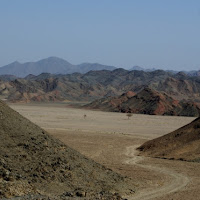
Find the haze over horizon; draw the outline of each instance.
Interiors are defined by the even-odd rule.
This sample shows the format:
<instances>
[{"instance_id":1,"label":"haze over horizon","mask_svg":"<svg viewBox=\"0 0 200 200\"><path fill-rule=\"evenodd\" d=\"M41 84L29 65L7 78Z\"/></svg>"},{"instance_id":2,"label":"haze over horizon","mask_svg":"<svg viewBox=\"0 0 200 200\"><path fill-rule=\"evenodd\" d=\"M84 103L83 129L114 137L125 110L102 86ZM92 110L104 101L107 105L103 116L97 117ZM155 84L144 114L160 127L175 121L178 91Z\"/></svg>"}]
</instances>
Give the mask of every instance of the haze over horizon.
<instances>
[{"instance_id":1,"label":"haze over horizon","mask_svg":"<svg viewBox=\"0 0 200 200\"><path fill-rule=\"evenodd\" d=\"M14 61L7 64L3 66L0 66L0 68L7 67L8 64L10 67L10 64L17 63L21 64L36 63L41 61L50 60L51 58L55 59L54 58L59 60L63 60L67 61L70 64L75 65L73 66L85 64L87 63L90 64L97 64L104 65L109 67L110 66L104 63L102 64L103 63L92 62L94 63L88 62L82 62L77 64L71 63L64 59L60 57L53 56L49 56L49 57L38 60L33 61L29 61L21 62L17 60ZM116 67L116 69L119 68L123 68L127 70L141 70L139 69L144 70L168 70L175 71L179 72L177 71L182 71L186 72L193 71L193 70L195 71L194 69L178 70L176 70L172 68L171 69L169 68L160 68L159 66L155 67L151 67L151 68L135 65L134 65L130 67L122 67L118 66L110 65L112 67ZM196 69L198 72L200 69L200 67Z\"/></svg>"},{"instance_id":2,"label":"haze over horizon","mask_svg":"<svg viewBox=\"0 0 200 200\"><path fill-rule=\"evenodd\" d=\"M197 0L186 1L188 0L164 1L155 0L149 1L145 0L141 1L137 0L133 1L129 0L125 1L116 0L106 1L107 0L97 1L88 0L82 1L58 1L47 0L41 1L37 0L28 2L24 0L18 1L11 1L1 0L0 13L0 23L1 27L0 38L1 45L0 50L0 66L4 66L16 60L22 63L33 61L37 61L52 56L63 58L73 64L79 64L85 62L105 64L128 69L135 65L145 68L156 68L174 70L200 70L200 64L199 55L200 49L200 2Z\"/></svg>"}]
</instances>

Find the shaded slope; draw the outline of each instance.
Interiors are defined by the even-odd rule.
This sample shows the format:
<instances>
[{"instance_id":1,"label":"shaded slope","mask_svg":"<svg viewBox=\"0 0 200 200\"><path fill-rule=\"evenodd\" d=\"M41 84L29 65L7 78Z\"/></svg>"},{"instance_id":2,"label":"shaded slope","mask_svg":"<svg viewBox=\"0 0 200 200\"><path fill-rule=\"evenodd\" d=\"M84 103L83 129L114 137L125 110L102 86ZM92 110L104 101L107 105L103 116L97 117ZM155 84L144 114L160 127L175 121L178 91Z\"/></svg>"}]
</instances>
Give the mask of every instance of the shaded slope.
<instances>
[{"instance_id":1,"label":"shaded slope","mask_svg":"<svg viewBox=\"0 0 200 200\"><path fill-rule=\"evenodd\" d=\"M174 159L178 159L190 161L196 161L200 162L200 118L198 118L186 126L185 126L168 134L163 136L147 142L138 148L142 153L142 154L155 157Z\"/></svg>"},{"instance_id":2,"label":"shaded slope","mask_svg":"<svg viewBox=\"0 0 200 200\"><path fill-rule=\"evenodd\" d=\"M200 102L200 84L199 86L200 77L190 77L183 73L179 73L171 77L168 77L162 81L157 84L159 85L155 86L155 88L156 90L165 92L166 93L174 98L178 99L179 100L185 99L188 100Z\"/></svg>"},{"instance_id":3,"label":"shaded slope","mask_svg":"<svg viewBox=\"0 0 200 200\"><path fill-rule=\"evenodd\" d=\"M114 199L118 195L113 195L114 192L121 193L130 192L128 181L121 176L85 157L79 153L65 145L28 120L23 117L0 101L0 167L0 198L4 197L21 196L29 194L50 196L53 199L64 199L81 197L85 196L90 199L99 199L103 196L108 199Z\"/></svg>"},{"instance_id":4,"label":"shaded slope","mask_svg":"<svg viewBox=\"0 0 200 200\"><path fill-rule=\"evenodd\" d=\"M170 115L193 116L198 116L200 111L200 109L195 103L189 102L178 101L173 99L173 98L164 93L160 93L154 90L149 88L145 88L140 92L135 95L133 92L129 92L122 95L118 97L110 97L97 100L83 107L87 108L98 109L108 111L120 112L129 113L147 114L154 115Z\"/></svg>"},{"instance_id":5,"label":"shaded slope","mask_svg":"<svg viewBox=\"0 0 200 200\"><path fill-rule=\"evenodd\" d=\"M17 77L13 75L0 75L0 80L5 81L12 81L18 78L19 77Z\"/></svg>"}]
</instances>

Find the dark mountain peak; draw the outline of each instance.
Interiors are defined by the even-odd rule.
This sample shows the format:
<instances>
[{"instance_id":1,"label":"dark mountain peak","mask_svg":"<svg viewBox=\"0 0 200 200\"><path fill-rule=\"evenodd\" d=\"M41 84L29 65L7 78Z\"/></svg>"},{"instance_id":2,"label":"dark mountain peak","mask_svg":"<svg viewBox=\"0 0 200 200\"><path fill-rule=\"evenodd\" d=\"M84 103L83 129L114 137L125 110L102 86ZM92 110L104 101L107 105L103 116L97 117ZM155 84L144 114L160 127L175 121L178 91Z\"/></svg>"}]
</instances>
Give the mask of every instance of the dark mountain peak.
<instances>
[{"instance_id":1,"label":"dark mountain peak","mask_svg":"<svg viewBox=\"0 0 200 200\"><path fill-rule=\"evenodd\" d=\"M127 72L127 70L123 68L118 68L114 70L112 71L114 72Z\"/></svg>"},{"instance_id":2,"label":"dark mountain peak","mask_svg":"<svg viewBox=\"0 0 200 200\"><path fill-rule=\"evenodd\" d=\"M36 76L32 74L27 75L24 79L29 80L35 78Z\"/></svg>"},{"instance_id":3,"label":"dark mountain peak","mask_svg":"<svg viewBox=\"0 0 200 200\"><path fill-rule=\"evenodd\" d=\"M159 69L154 71L148 72L153 74L156 75L167 75L171 74L171 73L164 70Z\"/></svg>"},{"instance_id":4,"label":"dark mountain peak","mask_svg":"<svg viewBox=\"0 0 200 200\"><path fill-rule=\"evenodd\" d=\"M134 74L136 76L144 76L142 75L149 73L141 70L133 70L128 72L130 74Z\"/></svg>"},{"instance_id":5,"label":"dark mountain peak","mask_svg":"<svg viewBox=\"0 0 200 200\"><path fill-rule=\"evenodd\" d=\"M177 77L187 77L187 74L185 72L181 71L177 73L176 76Z\"/></svg>"},{"instance_id":6,"label":"dark mountain peak","mask_svg":"<svg viewBox=\"0 0 200 200\"><path fill-rule=\"evenodd\" d=\"M130 71L123 69L125 68L118 68L114 70L113 69L112 74L117 75L123 75L128 73Z\"/></svg>"}]
</instances>

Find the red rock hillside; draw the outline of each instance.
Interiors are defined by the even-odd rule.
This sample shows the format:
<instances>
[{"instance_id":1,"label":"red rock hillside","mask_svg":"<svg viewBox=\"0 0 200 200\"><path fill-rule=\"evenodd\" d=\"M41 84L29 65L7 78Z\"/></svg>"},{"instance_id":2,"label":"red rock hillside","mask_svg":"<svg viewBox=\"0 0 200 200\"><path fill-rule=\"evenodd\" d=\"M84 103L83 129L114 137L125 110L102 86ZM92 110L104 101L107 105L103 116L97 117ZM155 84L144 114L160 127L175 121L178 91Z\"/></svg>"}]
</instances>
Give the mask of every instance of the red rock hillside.
<instances>
[{"instance_id":1,"label":"red rock hillside","mask_svg":"<svg viewBox=\"0 0 200 200\"><path fill-rule=\"evenodd\" d=\"M147 114L154 115L159 115L192 116L198 116L200 111L199 107L196 103L190 102L179 101L174 99L168 95L164 93L161 93L149 88L144 88L144 89L135 95L133 93L128 92L133 95L128 95L128 93L122 95L118 97L114 97L104 98L93 102L85 106L85 107L95 109L105 110L109 111L129 113Z\"/></svg>"},{"instance_id":2,"label":"red rock hillside","mask_svg":"<svg viewBox=\"0 0 200 200\"><path fill-rule=\"evenodd\" d=\"M121 108L122 103L126 102L132 97L136 94L135 93L131 91L126 92L128 93L124 93L120 96L116 97L108 97L93 101L93 102L84 106L84 108L95 109L100 109L106 111L108 111L119 112Z\"/></svg>"}]
</instances>

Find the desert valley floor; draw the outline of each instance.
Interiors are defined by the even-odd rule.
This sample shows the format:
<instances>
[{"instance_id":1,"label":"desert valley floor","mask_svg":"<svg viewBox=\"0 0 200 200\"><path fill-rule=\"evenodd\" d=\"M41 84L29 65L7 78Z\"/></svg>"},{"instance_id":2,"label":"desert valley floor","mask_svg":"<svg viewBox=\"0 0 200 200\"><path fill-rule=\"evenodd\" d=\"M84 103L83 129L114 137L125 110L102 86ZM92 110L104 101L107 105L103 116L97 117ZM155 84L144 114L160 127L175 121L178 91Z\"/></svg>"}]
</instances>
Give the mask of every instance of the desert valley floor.
<instances>
[{"instance_id":1,"label":"desert valley floor","mask_svg":"<svg viewBox=\"0 0 200 200\"><path fill-rule=\"evenodd\" d=\"M136 188L136 192L134 196L126 198L136 200L158 199L167 200L186 200L190 199L195 200L200 198L200 164L196 163L152 158L137 156L138 153L135 149L146 141L166 134L194 120L192 117L178 117L147 115L134 115L128 120L126 114L86 110L70 107L65 104L10 104L11 107L30 120L49 132L52 135L83 154L121 174L130 177L134 180L135 184L132 188Z\"/></svg>"}]
</instances>

